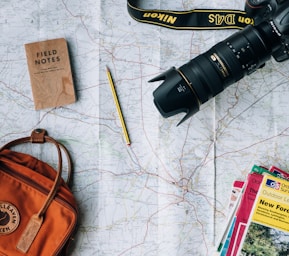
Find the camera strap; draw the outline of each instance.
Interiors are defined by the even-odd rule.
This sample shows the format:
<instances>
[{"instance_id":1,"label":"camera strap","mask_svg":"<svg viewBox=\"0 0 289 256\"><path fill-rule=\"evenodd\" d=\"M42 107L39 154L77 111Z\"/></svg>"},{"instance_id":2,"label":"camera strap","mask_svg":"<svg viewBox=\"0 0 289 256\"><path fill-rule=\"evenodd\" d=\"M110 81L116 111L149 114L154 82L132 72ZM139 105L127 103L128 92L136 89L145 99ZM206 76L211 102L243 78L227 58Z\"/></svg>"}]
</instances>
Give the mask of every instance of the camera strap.
<instances>
[{"instance_id":1,"label":"camera strap","mask_svg":"<svg viewBox=\"0 0 289 256\"><path fill-rule=\"evenodd\" d=\"M253 25L254 23L254 19L248 16L245 11L235 10L201 9L197 9L186 11L179 11L161 10L151 9L153 10L139 8L137 5L138 0L128 0L127 5L128 11L132 18L139 22L146 23L179 30L197 30L220 29L241 29L250 24Z\"/></svg>"}]
</instances>

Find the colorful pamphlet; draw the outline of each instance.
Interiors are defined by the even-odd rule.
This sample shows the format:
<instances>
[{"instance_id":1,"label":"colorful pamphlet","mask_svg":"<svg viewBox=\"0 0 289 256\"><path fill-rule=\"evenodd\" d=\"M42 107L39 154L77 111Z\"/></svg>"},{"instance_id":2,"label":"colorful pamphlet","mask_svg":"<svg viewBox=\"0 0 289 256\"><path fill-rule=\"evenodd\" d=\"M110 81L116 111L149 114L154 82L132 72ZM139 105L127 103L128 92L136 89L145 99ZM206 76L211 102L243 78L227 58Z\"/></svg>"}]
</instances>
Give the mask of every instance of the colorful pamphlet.
<instances>
[{"instance_id":1,"label":"colorful pamphlet","mask_svg":"<svg viewBox=\"0 0 289 256\"><path fill-rule=\"evenodd\" d=\"M281 227L289 223L289 173L282 170L275 166L268 168L254 165L246 180L241 184L239 180L234 182L230 200L228 220L228 223L222 234L221 242L218 245L215 255L225 256L250 255L283 255L285 248L289 248L289 235L286 233L289 232L289 226L280 231ZM273 237L278 242L270 242L270 248L275 252L272 254L268 254L269 250L264 244L261 248L268 250L261 254L256 254L258 250L258 246L253 244L252 236L256 238L256 244L261 245L261 239L265 238L257 238L258 231L263 232L268 237ZM239 196L235 197L235 191L239 191ZM271 209L276 207L276 212ZM280 236L278 241L277 234Z\"/></svg>"},{"instance_id":2,"label":"colorful pamphlet","mask_svg":"<svg viewBox=\"0 0 289 256\"><path fill-rule=\"evenodd\" d=\"M271 176L265 175L262 180L249 220L249 224L244 235L239 251L240 255L288 255L289 235L289 182L286 180Z\"/></svg>"},{"instance_id":3,"label":"colorful pamphlet","mask_svg":"<svg viewBox=\"0 0 289 256\"><path fill-rule=\"evenodd\" d=\"M233 184L230 201L228 209L229 214L228 215L228 222L223 232L223 235L219 243L218 242L218 247L217 252L220 252L220 256L221 255L225 256L229 245L233 229L235 222L235 214L240 200L242 196L242 190L244 185L244 181L235 181Z\"/></svg>"},{"instance_id":4,"label":"colorful pamphlet","mask_svg":"<svg viewBox=\"0 0 289 256\"><path fill-rule=\"evenodd\" d=\"M244 234L246 227L255 198L262 180L262 175L261 175L257 173L250 173L247 179L247 183L238 209L236 213L236 218L234 227L231 238L230 244L226 253L226 255L237 255L238 250L240 242L241 242L243 234Z\"/></svg>"}]
</instances>

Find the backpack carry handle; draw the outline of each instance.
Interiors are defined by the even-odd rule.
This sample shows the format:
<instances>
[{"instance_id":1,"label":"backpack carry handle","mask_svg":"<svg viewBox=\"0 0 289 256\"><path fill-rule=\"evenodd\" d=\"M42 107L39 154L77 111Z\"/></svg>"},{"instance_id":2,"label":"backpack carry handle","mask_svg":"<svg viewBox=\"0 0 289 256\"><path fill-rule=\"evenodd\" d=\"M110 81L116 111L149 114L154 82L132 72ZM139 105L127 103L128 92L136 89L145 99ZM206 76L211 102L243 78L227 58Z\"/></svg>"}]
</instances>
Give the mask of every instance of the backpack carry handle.
<instances>
[{"instance_id":1,"label":"backpack carry handle","mask_svg":"<svg viewBox=\"0 0 289 256\"><path fill-rule=\"evenodd\" d=\"M66 156L68 165L68 171L67 178L65 182L69 186L71 179L72 167L72 163L70 155L66 147L62 144L51 137L50 137L45 129L38 128L34 130L33 130L31 134L31 136L21 138L13 140L1 147L0 150L1 151L5 149L10 149L11 147L26 143L37 143L42 144L46 142L47 142L54 144L58 149L59 147L62 149ZM59 152L58 150L58 171L57 171L59 174L59 171L62 172L62 158L61 151Z\"/></svg>"}]
</instances>

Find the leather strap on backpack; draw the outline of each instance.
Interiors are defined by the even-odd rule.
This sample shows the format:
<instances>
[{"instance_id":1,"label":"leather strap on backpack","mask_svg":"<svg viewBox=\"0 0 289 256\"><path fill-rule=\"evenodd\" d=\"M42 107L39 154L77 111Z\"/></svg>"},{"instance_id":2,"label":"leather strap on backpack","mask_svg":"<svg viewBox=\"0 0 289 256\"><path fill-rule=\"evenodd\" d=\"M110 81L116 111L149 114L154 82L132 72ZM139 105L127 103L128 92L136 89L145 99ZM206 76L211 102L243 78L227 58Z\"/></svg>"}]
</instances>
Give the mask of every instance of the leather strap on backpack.
<instances>
[{"instance_id":1,"label":"leather strap on backpack","mask_svg":"<svg viewBox=\"0 0 289 256\"><path fill-rule=\"evenodd\" d=\"M61 143L53 139L52 137L48 136L47 131L44 129L39 128L32 131L31 136L20 138L12 141L6 144L0 148L0 152L1 151L5 149L8 149L15 146L26 143L43 143L48 142L53 144L57 147L56 148L60 147L66 155L68 166L67 176L66 183L69 186L71 178L72 168L72 163L70 155L66 147ZM58 165L62 165L62 159L61 152L60 150L60 155L58 151ZM59 171L59 166L58 168L58 173Z\"/></svg>"},{"instance_id":2,"label":"leather strap on backpack","mask_svg":"<svg viewBox=\"0 0 289 256\"><path fill-rule=\"evenodd\" d=\"M127 5L128 11L132 18L140 22L151 24L174 29L181 30L198 30L221 29L241 29L250 24L253 25L255 20L247 15L245 11L238 10L204 9L197 9L186 11L177 11L161 10L151 9L153 10L143 9L138 7L138 0L128 0Z\"/></svg>"}]
</instances>

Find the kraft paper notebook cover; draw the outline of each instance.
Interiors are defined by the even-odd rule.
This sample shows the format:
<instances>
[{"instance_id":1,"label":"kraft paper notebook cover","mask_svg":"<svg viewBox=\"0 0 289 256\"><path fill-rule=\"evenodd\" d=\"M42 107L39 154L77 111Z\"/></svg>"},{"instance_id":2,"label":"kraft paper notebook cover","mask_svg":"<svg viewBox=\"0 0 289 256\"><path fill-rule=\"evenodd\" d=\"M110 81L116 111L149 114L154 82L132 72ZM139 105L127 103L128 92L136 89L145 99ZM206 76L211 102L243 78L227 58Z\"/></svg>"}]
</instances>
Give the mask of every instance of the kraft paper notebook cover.
<instances>
[{"instance_id":1,"label":"kraft paper notebook cover","mask_svg":"<svg viewBox=\"0 0 289 256\"><path fill-rule=\"evenodd\" d=\"M25 43L25 48L33 96L35 108L37 110L46 108L62 106L73 103L76 101L75 93L71 71L70 62L66 40L62 38L26 44Z\"/></svg>"}]
</instances>

